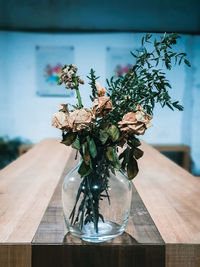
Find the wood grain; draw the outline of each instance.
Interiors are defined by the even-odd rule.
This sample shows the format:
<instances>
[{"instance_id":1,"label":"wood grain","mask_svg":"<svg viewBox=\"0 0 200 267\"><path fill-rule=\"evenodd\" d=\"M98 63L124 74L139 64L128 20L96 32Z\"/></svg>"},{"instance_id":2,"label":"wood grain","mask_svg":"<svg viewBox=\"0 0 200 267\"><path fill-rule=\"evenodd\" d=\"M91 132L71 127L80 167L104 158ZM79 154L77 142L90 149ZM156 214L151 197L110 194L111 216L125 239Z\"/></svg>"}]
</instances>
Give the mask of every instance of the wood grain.
<instances>
[{"instance_id":1,"label":"wood grain","mask_svg":"<svg viewBox=\"0 0 200 267\"><path fill-rule=\"evenodd\" d=\"M61 200L61 186L65 175L77 162L73 161L74 158L73 151L63 175L58 185L36 233L32 243L32 267L54 267L55 265L61 267L84 266L93 266L98 267L103 266L107 267L136 266L140 267L144 266L161 267L165 265L165 250L164 243L156 227L142 201L135 188L133 188L133 198L129 224L125 233L118 237L103 243L95 244L88 243L74 237L69 232L68 234L64 224Z\"/></svg>"},{"instance_id":2,"label":"wood grain","mask_svg":"<svg viewBox=\"0 0 200 267\"><path fill-rule=\"evenodd\" d=\"M29 244L24 244L20 243L22 244L0 244L0 266L3 267L27 267L31 266L31 256L32 252L31 251L31 245Z\"/></svg>"},{"instance_id":3,"label":"wood grain","mask_svg":"<svg viewBox=\"0 0 200 267\"><path fill-rule=\"evenodd\" d=\"M192 245L190 244L167 244L166 247L166 267L199 267L200 265L200 246L197 244Z\"/></svg>"},{"instance_id":4,"label":"wood grain","mask_svg":"<svg viewBox=\"0 0 200 267\"><path fill-rule=\"evenodd\" d=\"M52 244L48 246L43 244L38 245L34 245L32 250L33 256L33 267L72 267L114 267L164 267L163 257L164 251L164 247L161 255L159 246L152 246L146 245L140 246L118 246L90 245L64 245L66 244L58 245Z\"/></svg>"},{"instance_id":5,"label":"wood grain","mask_svg":"<svg viewBox=\"0 0 200 267\"><path fill-rule=\"evenodd\" d=\"M48 139L37 145L28 152L0 172L0 255L4 254L4 252L7 248L8 253L5 253L5 257L0 257L0 267L5 261L6 255L10 255L11 251L13 256L7 258L9 267L16 267L17 262L21 260L21 255L18 251L24 248L20 245L26 243L29 248L38 226L43 216L52 195L59 181L64 169L69 156L65 146L61 145L57 139ZM14 246L9 249L9 246L3 246L8 243L13 244L17 244L20 246ZM27 253L27 262L31 261L30 257L31 253ZM28 267L28 264L22 265L19 267ZM16 262L12 259L16 256ZM14 253L15 248L17 252Z\"/></svg>"},{"instance_id":6,"label":"wood grain","mask_svg":"<svg viewBox=\"0 0 200 267\"><path fill-rule=\"evenodd\" d=\"M77 161L75 161L75 151L70 148L68 148L69 157L64 170L57 186L48 206L40 223L34 237L32 241L32 243L45 243L49 244L54 243L62 243L62 242L67 231L65 228L63 214L61 199L61 186L66 174L77 164Z\"/></svg>"},{"instance_id":7,"label":"wood grain","mask_svg":"<svg viewBox=\"0 0 200 267\"><path fill-rule=\"evenodd\" d=\"M196 178L148 145L143 142L144 157L139 160L139 165L140 171L134 182L135 186L154 221L165 242L168 243L183 243L200 244L200 203L199 199L200 193L200 180Z\"/></svg>"},{"instance_id":8,"label":"wood grain","mask_svg":"<svg viewBox=\"0 0 200 267\"><path fill-rule=\"evenodd\" d=\"M60 196L61 184L66 172L75 164L71 148L59 144L59 140L49 139L42 142L0 172L0 267L31 267L31 262L33 267L45 267L100 266L119 267L124 266L157 267L200 267L200 261L200 180L190 174L148 145L143 142L144 157L139 160L140 173L133 181L134 185L133 200L130 218L126 233L108 242L95 245L89 244L71 236L66 230L64 224Z\"/></svg>"},{"instance_id":9,"label":"wood grain","mask_svg":"<svg viewBox=\"0 0 200 267\"><path fill-rule=\"evenodd\" d=\"M191 256L188 258L188 262L193 262L189 265L187 265L187 251L193 251L193 247L196 243L195 251L199 251L200 237L200 180L193 176L183 169L162 155L157 151L143 142L142 149L145 151L144 156L139 162L139 167L140 171L134 182L134 184L145 205L157 227L164 241L167 245L167 249L166 266L180 267L185 266L195 266L197 259ZM171 263L176 257L176 264L172 265ZM186 265L182 265L184 261Z\"/></svg>"}]
</instances>

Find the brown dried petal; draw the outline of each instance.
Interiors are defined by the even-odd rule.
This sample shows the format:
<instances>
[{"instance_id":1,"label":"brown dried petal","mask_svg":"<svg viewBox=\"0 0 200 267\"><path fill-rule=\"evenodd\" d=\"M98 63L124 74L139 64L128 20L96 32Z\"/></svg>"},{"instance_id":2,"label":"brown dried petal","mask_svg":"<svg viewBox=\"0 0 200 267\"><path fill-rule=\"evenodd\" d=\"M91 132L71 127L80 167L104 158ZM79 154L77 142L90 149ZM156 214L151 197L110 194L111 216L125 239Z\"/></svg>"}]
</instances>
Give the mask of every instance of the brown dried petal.
<instances>
[{"instance_id":1,"label":"brown dried petal","mask_svg":"<svg viewBox=\"0 0 200 267\"><path fill-rule=\"evenodd\" d=\"M98 82L96 82L96 84L98 92L98 96L100 97L105 95L106 91L106 89L102 87L100 83Z\"/></svg>"},{"instance_id":2,"label":"brown dried petal","mask_svg":"<svg viewBox=\"0 0 200 267\"><path fill-rule=\"evenodd\" d=\"M84 80L80 78L79 77L78 81L80 84L84 84Z\"/></svg>"},{"instance_id":3,"label":"brown dried petal","mask_svg":"<svg viewBox=\"0 0 200 267\"><path fill-rule=\"evenodd\" d=\"M151 116L145 112L145 111L139 104L137 107L138 110L135 112L130 112L124 115L121 122L118 123L119 127L121 130L121 131L129 133L129 134L142 135L144 134L147 128L151 126L150 120L152 119L152 116Z\"/></svg>"},{"instance_id":4,"label":"brown dried petal","mask_svg":"<svg viewBox=\"0 0 200 267\"><path fill-rule=\"evenodd\" d=\"M133 125L129 125L128 127L131 133L138 135L142 135L144 134L146 129L145 124L141 123L138 122L137 124Z\"/></svg>"},{"instance_id":5,"label":"brown dried petal","mask_svg":"<svg viewBox=\"0 0 200 267\"><path fill-rule=\"evenodd\" d=\"M107 115L107 114L113 110L113 107L109 97L101 96L103 97L100 97L96 98L93 102L92 108L93 112L94 113L96 117L103 117Z\"/></svg>"},{"instance_id":6,"label":"brown dried petal","mask_svg":"<svg viewBox=\"0 0 200 267\"><path fill-rule=\"evenodd\" d=\"M93 115L92 111L86 108L83 108L79 110L75 110L72 112L70 112L69 121L70 129L71 127L73 132L79 131L86 128L92 123L93 123L94 119L94 115Z\"/></svg>"},{"instance_id":7,"label":"brown dried petal","mask_svg":"<svg viewBox=\"0 0 200 267\"><path fill-rule=\"evenodd\" d=\"M56 112L53 116L52 121L52 126L56 128L68 131L69 129L69 123L68 119L69 117L68 113L65 113L61 111Z\"/></svg>"}]
</instances>

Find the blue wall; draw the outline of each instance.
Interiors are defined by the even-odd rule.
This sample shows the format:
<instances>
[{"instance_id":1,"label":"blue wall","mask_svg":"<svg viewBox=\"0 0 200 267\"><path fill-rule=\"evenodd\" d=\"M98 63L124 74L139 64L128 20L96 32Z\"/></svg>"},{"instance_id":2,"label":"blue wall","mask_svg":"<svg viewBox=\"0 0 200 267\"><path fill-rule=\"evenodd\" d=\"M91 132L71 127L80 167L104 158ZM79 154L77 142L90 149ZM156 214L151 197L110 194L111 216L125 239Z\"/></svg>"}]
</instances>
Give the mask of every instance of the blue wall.
<instances>
[{"instance_id":1,"label":"blue wall","mask_svg":"<svg viewBox=\"0 0 200 267\"><path fill-rule=\"evenodd\" d=\"M106 47L134 48L139 46L142 34L125 33L115 34L47 34L0 32L0 65L1 69L0 76L0 118L2 123L0 125L0 136L8 135L10 138L20 136L28 139L34 142L38 142L44 138L61 136L59 131L51 127L51 117L53 113L57 111L60 103L66 102L66 98L56 97L57 98L39 97L36 93L38 89L36 85L36 69L35 48L37 45L54 46L74 46L75 50L75 64L78 66L80 75L84 78L92 67L96 70L97 74L101 76L100 82L104 85L106 72ZM173 87L171 94L173 98L179 100L186 107L183 112L173 111L166 109L156 108L153 120L153 125L146 133L143 139L152 144L184 144L191 145L194 164L193 169L194 173L200 173L200 167L199 154L200 142L198 137L200 128L199 95L200 79L199 81L200 63L200 37L196 36L183 35L178 45L177 49L187 53L193 65L190 70L184 66L179 67L175 67L174 71L168 73L168 77ZM82 88L83 96L83 100L86 105L90 106L89 93L89 87L85 84ZM76 99L74 98L69 101L76 104Z\"/></svg>"}]
</instances>

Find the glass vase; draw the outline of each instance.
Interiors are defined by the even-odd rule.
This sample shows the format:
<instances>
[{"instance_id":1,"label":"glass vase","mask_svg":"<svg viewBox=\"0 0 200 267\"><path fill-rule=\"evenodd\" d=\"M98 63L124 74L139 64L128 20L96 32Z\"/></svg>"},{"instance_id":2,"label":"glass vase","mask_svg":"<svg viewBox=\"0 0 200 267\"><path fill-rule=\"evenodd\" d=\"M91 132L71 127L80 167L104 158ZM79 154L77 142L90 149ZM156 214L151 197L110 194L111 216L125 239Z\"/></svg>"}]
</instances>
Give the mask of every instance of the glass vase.
<instances>
[{"instance_id":1,"label":"glass vase","mask_svg":"<svg viewBox=\"0 0 200 267\"><path fill-rule=\"evenodd\" d=\"M76 167L67 174L64 180L62 188L62 199L65 223L72 235L82 239L82 240L90 242L102 242L116 237L124 232L128 219L131 205L132 195L132 182L128 180L124 173L121 170L113 172L109 169L106 173L107 177L102 176L103 169L101 168L94 170L94 174L82 178L78 172L81 162ZM98 214L96 221L92 214ZM102 185L102 178L105 184L107 181L107 186ZM88 177L92 177L90 181ZM107 188L107 190L103 189Z\"/></svg>"},{"instance_id":2,"label":"glass vase","mask_svg":"<svg viewBox=\"0 0 200 267\"><path fill-rule=\"evenodd\" d=\"M91 221L80 223L82 222L74 220L72 223L72 217L70 217L75 206L78 191L80 190L84 191L85 189L84 180L88 179L85 177L81 178L78 172L80 164L78 164L74 169L67 174L64 180L62 188L62 199L65 222L68 229L72 235L82 239L82 240L90 242L102 242L116 237L124 232L128 219L131 205L132 193L132 183L127 178L121 170L115 172L115 174L109 171L108 184L108 196L110 197L105 198L102 191L102 197L99 201L98 205L100 216L97 223L97 227L95 227L95 222ZM99 186L98 182L94 182L91 186L91 191L93 195L99 190ZM82 201L83 201L84 196L80 196L80 197L76 205L77 215ZM81 216L85 217L85 214L79 214L79 218Z\"/></svg>"}]
</instances>

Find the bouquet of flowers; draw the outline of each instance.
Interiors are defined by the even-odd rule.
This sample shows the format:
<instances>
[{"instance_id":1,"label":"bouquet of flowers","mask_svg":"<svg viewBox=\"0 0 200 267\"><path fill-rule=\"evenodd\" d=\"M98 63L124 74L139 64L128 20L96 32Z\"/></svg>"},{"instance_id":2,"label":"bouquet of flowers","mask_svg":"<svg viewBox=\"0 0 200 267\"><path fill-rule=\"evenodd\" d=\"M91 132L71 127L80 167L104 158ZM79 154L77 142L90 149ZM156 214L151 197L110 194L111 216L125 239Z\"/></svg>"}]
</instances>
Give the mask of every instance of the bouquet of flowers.
<instances>
[{"instance_id":1,"label":"bouquet of flowers","mask_svg":"<svg viewBox=\"0 0 200 267\"><path fill-rule=\"evenodd\" d=\"M174 33L171 34L165 34L158 40L152 41L152 35L146 34L142 39L141 49L136 50L132 55L135 59L135 63L125 76L113 77L107 81L106 89L97 81L98 79L93 68L87 77L91 88L91 99L92 105L90 109L85 107L82 102L80 90L80 85L84 83L83 79L77 75L78 68L72 64L63 66L59 81L59 85L64 84L67 90L75 90L78 103L70 108L68 104L61 104L59 111L53 115L52 125L62 131L62 143L67 146L71 146L79 152L82 160L78 171L82 180L76 198L73 209L70 216L71 224L79 223L81 227L89 222L93 222L96 232L98 232L98 220L104 221L103 214L100 213L99 202L106 198L110 202L108 187L109 189L109 173L118 170L123 170L127 175L127 179L132 179L138 174L138 167L137 160L142 157L143 152L140 148L141 143L137 136L144 135L145 131L151 126L151 121L155 104L160 103L162 107L166 106L173 110L175 109L184 110L178 101L173 101L168 92L171 87L165 73L162 69L163 64L169 71L176 63L181 64L182 61L189 66L191 65L186 58L186 54L173 51L173 47L176 43L179 36ZM121 153L118 152L118 147L121 147ZM81 202L78 208L77 205L81 198ZM95 184L97 190L93 190Z\"/></svg>"}]
</instances>

